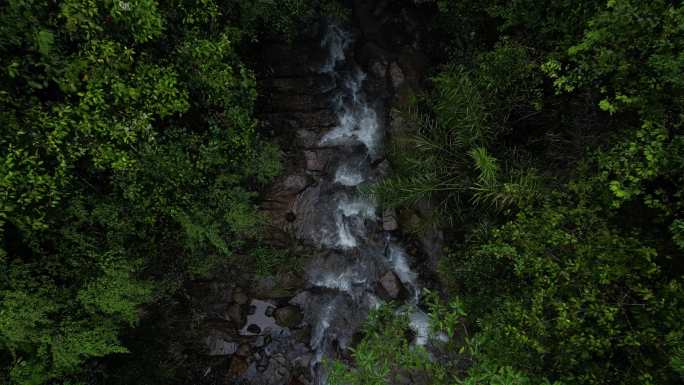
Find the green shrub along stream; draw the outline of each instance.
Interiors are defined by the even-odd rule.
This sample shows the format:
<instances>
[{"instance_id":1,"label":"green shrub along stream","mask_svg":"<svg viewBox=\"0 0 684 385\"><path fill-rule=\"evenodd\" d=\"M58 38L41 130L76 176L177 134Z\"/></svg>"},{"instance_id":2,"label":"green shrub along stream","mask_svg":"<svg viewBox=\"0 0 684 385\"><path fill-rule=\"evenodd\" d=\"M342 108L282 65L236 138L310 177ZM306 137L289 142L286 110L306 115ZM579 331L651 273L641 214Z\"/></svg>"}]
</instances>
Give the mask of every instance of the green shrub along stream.
<instances>
[{"instance_id":1,"label":"green shrub along stream","mask_svg":"<svg viewBox=\"0 0 684 385\"><path fill-rule=\"evenodd\" d=\"M392 139L393 175L371 189L384 205L406 210L428 200L447 239L439 270L442 292L429 294L433 328L451 337L438 345L439 360L407 343L407 320L388 305L372 315L350 363L332 363L332 382L343 384L446 384L676 384L684 380L684 134L684 9L678 0L547 0L439 0L420 2L436 14L427 29L438 57L429 87L402 111L411 133ZM257 211L259 193L282 169L278 148L259 134L255 116L256 78L246 56L264 34L287 36L296 44L298 27L325 13L340 11L340 3L310 0L218 1L10 0L0 3L0 363L0 382L10 384L185 383L183 368L163 354L165 341L136 340L146 330L173 330L159 314L176 304L178 292L186 281L204 277L216 269L237 270L263 259L260 275L287 261L261 242L263 219Z\"/></svg>"},{"instance_id":2,"label":"green shrub along stream","mask_svg":"<svg viewBox=\"0 0 684 385\"><path fill-rule=\"evenodd\" d=\"M98 360L130 351L120 338L138 323L142 304L170 306L170 298L187 279L202 277L217 266L246 266L259 243L260 218L255 207L256 192L282 169L276 148L258 136L253 112L256 96L255 74L243 60L243 50L265 33L291 35L299 23L316 15L317 3L297 1L71 0L56 1L11 0L0 4L0 263L0 382L14 384L91 383L103 374ZM164 372L151 360L148 367L122 383L183 381L174 377L174 369ZM148 359L148 351L133 351L131 362ZM111 371L113 377L126 376L126 366ZM106 384L117 379L104 376Z\"/></svg>"},{"instance_id":3,"label":"green shrub along stream","mask_svg":"<svg viewBox=\"0 0 684 385\"><path fill-rule=\"evenodd\" d=\"M619 0L599 1L436 1L441 16L432 29L448 59L433 77L433 89L420 96L404 111L413 133L394 139L394 175L372 190L387 205L407 209L422 200L429 200L448 236L446 255L441 259L440 276L445 289L441 310L432 312L437 332L455 321L456 339L442 348L453 354L443 363L402 365L416 351L376 347L377 333L401 333L403 326L392 321L369 332L355 353L356 368L335 365L335 378L344 384L395 384L408 377L415 383L456 384L680 384L684 373L684 292L683 283L684 139L681 126L684 103L684 9L679 2ZM432 382L417 380L426 369ZM457 300L453 311L446 304Z\"/></svg>"}]
</instances>

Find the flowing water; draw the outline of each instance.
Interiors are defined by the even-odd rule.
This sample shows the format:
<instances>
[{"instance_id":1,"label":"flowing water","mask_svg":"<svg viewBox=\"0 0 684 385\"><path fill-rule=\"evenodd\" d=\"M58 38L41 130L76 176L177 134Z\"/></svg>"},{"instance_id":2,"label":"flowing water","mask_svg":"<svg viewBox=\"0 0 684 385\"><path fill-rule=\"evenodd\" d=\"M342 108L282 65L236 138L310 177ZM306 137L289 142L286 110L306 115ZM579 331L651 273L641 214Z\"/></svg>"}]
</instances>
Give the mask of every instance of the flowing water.
<instances>
[{"instance_id":1,"label":"flowing water","mask_svg":"<svg viewBox=\"0 0 684 385\"><path fill-rule=\"evenodd\" d=\"M334 79L339 91L330 101L338 116L338 125L321 137L319 147L331 149L333 154L328 165L332 170L322 176L318 184L301 198L312 208L299 219L298 238L318 247L320 252L308 268L309 288L290 301L303 309L306 322L312 327L310 345L315 354L311 367L315 385L327 384L323 360L335 358L336 353L349 347L356 332L360 329L370 310L382 304L379 294L381 277L391 270L401 282L406 300L404 309L409 311L411 323L416 335L414 344L426 344L428 336L428 317L417 308L420 292L416 273L410 269L410 258L392 233L383 231L381 216L376 202L359 194L357 190L360 185L376 182L384 176L386 169L380 166L382 157L384 130L373 101L369 100L364 91L365 73L345 56L345 52L353 43L352 36L341 28L331 24L321 43L328 53L327 59L320 72Z\"/></svg>"}]
</instances>

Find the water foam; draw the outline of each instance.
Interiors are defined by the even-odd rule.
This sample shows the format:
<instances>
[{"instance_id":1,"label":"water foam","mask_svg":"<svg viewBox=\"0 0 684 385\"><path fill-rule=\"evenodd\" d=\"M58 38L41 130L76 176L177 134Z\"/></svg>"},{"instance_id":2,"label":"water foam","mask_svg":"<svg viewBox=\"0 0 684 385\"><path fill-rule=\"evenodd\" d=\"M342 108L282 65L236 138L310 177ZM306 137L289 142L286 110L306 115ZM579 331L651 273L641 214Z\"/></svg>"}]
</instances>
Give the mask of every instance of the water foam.
<instances>
[{"instance_id":1,"label":"water foam","mask_svg":"<svg viewBox=\"0 0 684 385\"><path fill-rule=\"evenodd\" d=\"M363 182L364 178L360 171L351 167L348 165L342 165L336 170L335 177L335 183L337 183L346 186L356 186Z\"/></svg>"}]
</instances>

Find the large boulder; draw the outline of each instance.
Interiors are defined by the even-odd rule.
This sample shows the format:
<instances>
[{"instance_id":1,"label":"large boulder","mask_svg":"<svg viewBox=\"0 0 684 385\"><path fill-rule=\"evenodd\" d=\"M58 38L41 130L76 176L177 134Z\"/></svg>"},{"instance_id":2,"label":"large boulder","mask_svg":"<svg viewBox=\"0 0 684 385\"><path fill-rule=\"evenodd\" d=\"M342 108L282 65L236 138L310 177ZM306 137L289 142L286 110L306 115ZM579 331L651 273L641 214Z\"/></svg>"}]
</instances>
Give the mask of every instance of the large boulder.
<instances>
[{"instance_id":1,"label":"large boulder","mask_svg":"<svg viewBox=\"0 0 684 385\"><path fill-rule=\"evenodd\" d=\"M282 327L293 328L298 326L302 322L303 316L300 310L297 306L291 305L286 305L275 310L274 315L277 324Z\"/></svg>"},{"instance_id":2,"label":"large boulder","mask_svg":"<svg viewBox=\"0 0 684 385\"><path fill-rule=\"evenodd\" d=\"M386 300L396 300L401 296L403 287L401 282L393 271L388 271L380 278L379 283L379 293L382 298Z\"/></svg>"}]
</instances>

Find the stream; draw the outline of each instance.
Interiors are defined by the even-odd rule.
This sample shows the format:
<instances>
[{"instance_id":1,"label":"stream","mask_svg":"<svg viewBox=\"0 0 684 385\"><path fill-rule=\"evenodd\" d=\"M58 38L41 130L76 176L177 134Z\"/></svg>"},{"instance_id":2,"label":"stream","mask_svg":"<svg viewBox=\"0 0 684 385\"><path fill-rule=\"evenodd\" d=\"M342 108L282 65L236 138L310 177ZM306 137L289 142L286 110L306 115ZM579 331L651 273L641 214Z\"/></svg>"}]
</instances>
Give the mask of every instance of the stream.
<instances>
[{"instance_id":1,"label":"stream","mask_svg":"<svg viewBox=\"0 0 684 385\"><path fill-rule=\"evenodd\" d=\"M301 200L308 203L309 211L298 220L297 235L300 240L317 246L321 251L308 267L308 289L289 301L303 309L305 321L312 327L310 346L315 353L310 365L315 385L327 384L323 361L336 357L336 352L348 349L370 310L383 304L382 297L403 298L405 303L401 308L410 314L411 326L415 334L415 344L426 344L428 337L428 317L417 308L421 290L415 272L410 269L409 257L394 233L383 228L382 215L376 202L358 192L358 187L381 179L388 171L387 163L382 161L384 131L374 104L364 92L365 74L359 66L346 58L345 52L353 43L352 35L336 25L329 25L320 45L327 50L327 59L319 72L333 79L339 90L330 101L339 123L323 135L318 145L334 150L328 165L333 172L322 176L318 184L302 195Z\"/></svg>"}]
</instances>

